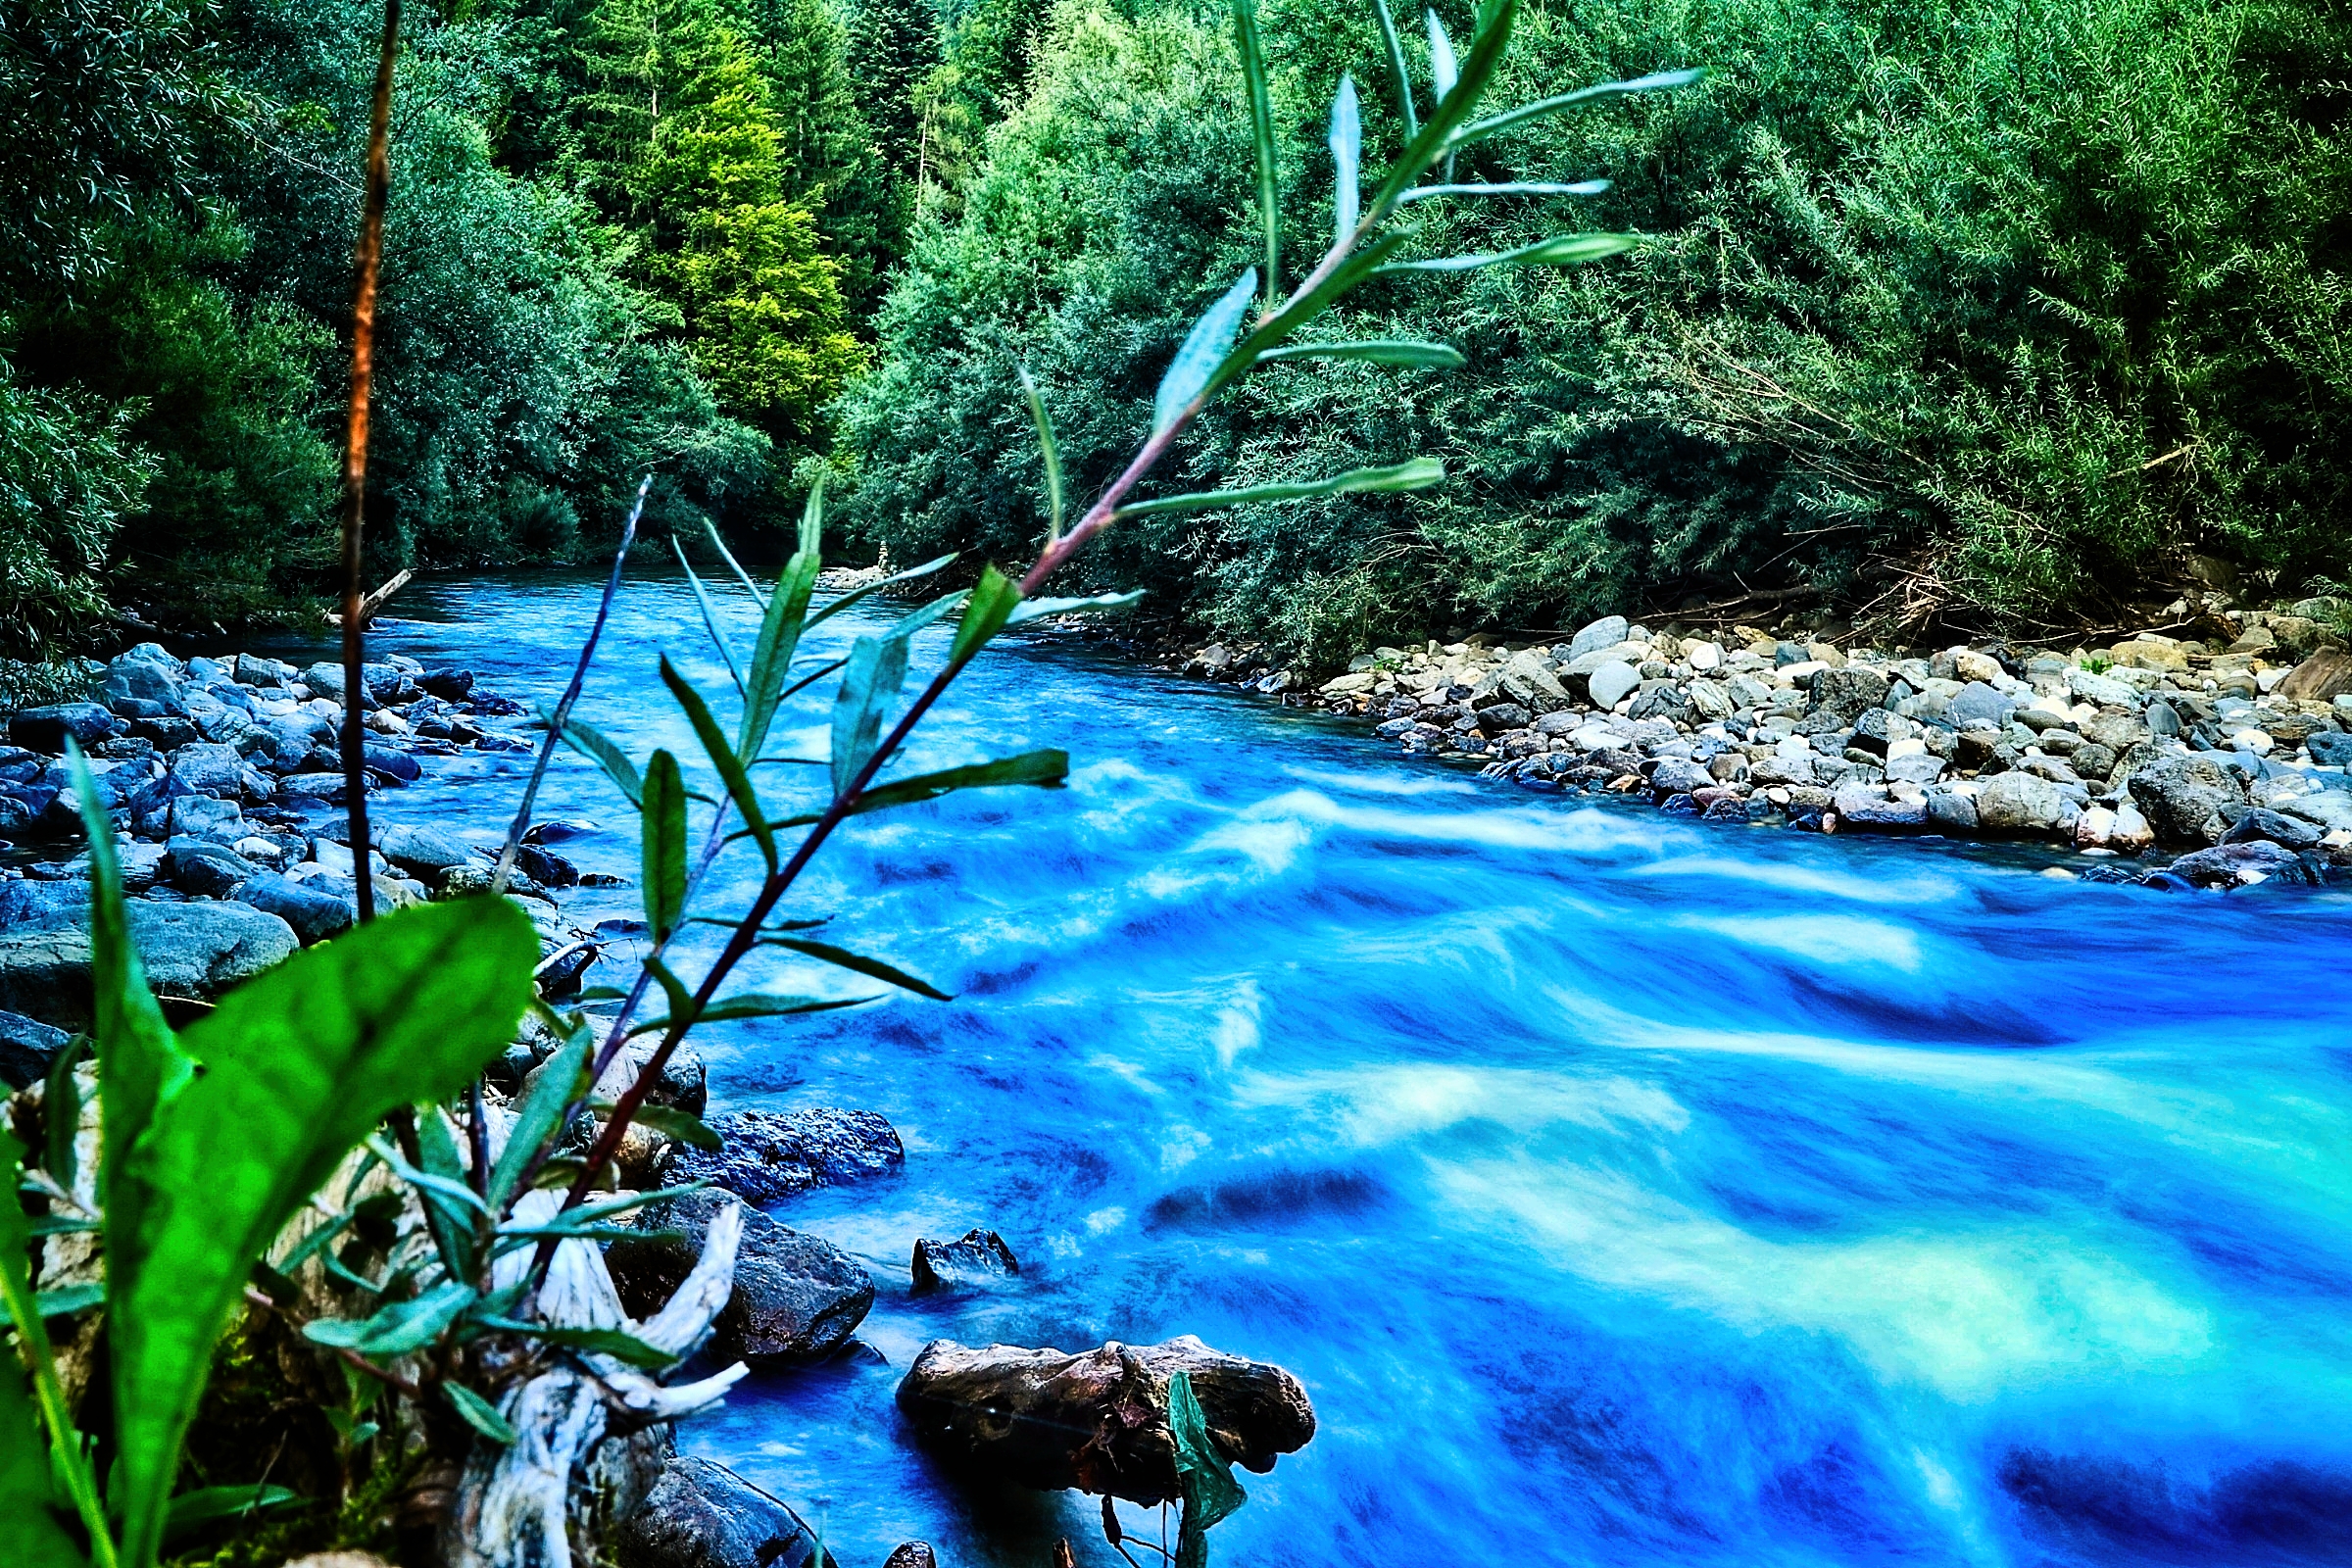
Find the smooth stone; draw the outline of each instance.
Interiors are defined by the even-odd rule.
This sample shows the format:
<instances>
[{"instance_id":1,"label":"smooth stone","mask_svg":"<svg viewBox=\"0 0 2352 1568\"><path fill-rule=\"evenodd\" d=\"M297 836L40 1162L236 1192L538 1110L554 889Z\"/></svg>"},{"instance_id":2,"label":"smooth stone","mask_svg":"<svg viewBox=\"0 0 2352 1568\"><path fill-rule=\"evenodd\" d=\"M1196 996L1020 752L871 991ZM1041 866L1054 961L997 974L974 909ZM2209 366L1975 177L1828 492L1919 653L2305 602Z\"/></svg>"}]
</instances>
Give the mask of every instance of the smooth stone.
<instances>
[{"instance_id":1,"label":"smooth stone","mask_svg":"<svg viewBox=\"0 0 2352 1568\"><path fill-rule=\"evenodd\" d=\"M151 987L160 995L207 1000L288 957L299 944L285 921L240 904L223 902L157 903L135 900L126 905L127 923ZM92 981L86 882L0 883L0 1007L72 1027L86 1027L91 1017ZM30 887L44 890L36 897L18 892Z\"/></svg>"},{"instance_id":2,"label":"smooth stone","mask_svg":"<svg viewBox=\"0 0 2352 1568\"><path fill-rule=\"evenodd\" d=\"M1841 826L1859 831L1893 832L1914 832L1922 830L1929 820L1926 799L1907 800L1888 797L1883 789L1867 785L1847 785L1838 789L1833 796L1833 806Z\"/></svg>"},{"instance_id":3,"label":"smooth stone","mask_svg":"<svg viewBox=\"0 0 2352 1568\"><path fill-rule=\"evenodd\" d=\"M315 886L297 882L275 872L264 872L249 878L237 892L238 901L285 921L305 947L336 936L351 928L356 920L356 904Z\"/></svg>"},{"instance_id":4,"label":"smooth stone","mask_svg":"<svg viewBox=\"0 0 2352 1568\"><path fill-rule=\"evenodd\" d=\"M806 1362L823 1357L846 1342L872 1305L875 1286L862 1266L832 1243L789 1229L729 1193L703 1189L657 1201L637 1211L636 1228L649 1234L615 1239L608 1247L606 1260L626 1309L642 1319L665 1303L698 1260L709 1225L724 1205L742 1205L744 1226L730 1298L713 1323L711 1348L721 1360L739 1358L757 1364Z\"/></svg>"},{"instance_id":5,"label":"smooth stone","mask_svg":"<svg viewBox=\"0 0 2352 1568\"><path fill-rule=\"evenodd\" d=\"M1603 662L1590 673L1588 684L1591 700L1597 709L1611 710L1640 686L1642 678L1638 667L1619 660L1611 660Z\"/></svg>"},{"instance_id":6,"label":"smooth stone","mask_svg":"<svg viewBox=\"0 0 2352 1568\"><path fill-rule=\"evenodd\" d=\"M1947 714L1953 726L1964 729L1977 724L1988 723L1997 727L2009 722L2018 705L1992 685L1982 681L1972 681L1948 702Z\"/></svg>"},{"instance_id":7,"label":"smooth stone","mask_svg":"<svg viewBox=\"0 0 2352 1568\"><path fill-rule=\"evenodd\" d=\"M1930 826L1951 833L1965 835L1976 833L1979 827L1979 817L1975 798L1952 791L1931 791L1927 799L1927 815Z\"/></svg>"},{"instance_id":8,"label":"smooth stone","mask_svg":"<svg viewBox=\"0 0 2352 1568\"><path fill-rule=\"evenodd\" d=\"M479 859L469 846L438 828L415 825L387 826L376 838L376 848L387 861L430 885L437 885L449 871Z\"/></svg>"},{"instance_id":9,"label":"smooth stone","mask_svg":"<svg viewBox=\"0 0 2352 1568\"><path fill-rule=\"evenodd\" d=\"M100 704L83 702L48 705L20 710L10 717L9 738L14 745L48 754L62 754L68 737L86 747L124 731L123 722Z\"/></svg>"},{"instance_id":10,"label":"smooth stone","mask_svg":"<svg viewBox=\"0 0 2352 1568\"><path fill-rule=\"evenodd\" d=\"M1609 615L1590 623L1580 630L1571 641L1566 657L1571 662L1593 651L1614 646L1627 640L1630 624L1623 615Z\"/></svg>"},{"instance_id":11,"label":"smooth stone","mask_svg":"<svg viewBox=\"0 0 2352 1568\"><path fill-rule=\"evenodd\" d=\"M183 835L170 841L159 869L159 881L181 892L216 899L226 899L261 869L225 846L209 839Z\"/></svg>"},{"instance_id":12,"label":"smooth stone","mask_svg":"<svg viewBox=\"0 0 2352 1568\"><path fill-rule=\"evenodd\" d=\"M682 1455L670 1458L645 1498L612 1528L607 1544L614 1568L800 1568L815 1559L814 1537L790 1507L715 1460Z\"/></svg>"}]
</instances>

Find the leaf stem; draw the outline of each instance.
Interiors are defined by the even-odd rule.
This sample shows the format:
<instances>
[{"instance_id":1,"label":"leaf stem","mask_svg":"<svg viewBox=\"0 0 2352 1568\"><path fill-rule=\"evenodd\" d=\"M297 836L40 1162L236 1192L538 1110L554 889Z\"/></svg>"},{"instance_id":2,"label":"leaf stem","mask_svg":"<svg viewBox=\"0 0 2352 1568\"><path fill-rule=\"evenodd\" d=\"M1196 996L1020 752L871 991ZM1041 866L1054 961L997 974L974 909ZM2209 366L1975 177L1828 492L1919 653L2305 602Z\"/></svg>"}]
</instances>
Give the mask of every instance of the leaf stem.
<instances>
[{"instance_id":1,"label":"leaf stem","mask_svg":"<svg viewBox=\"0 0 2352 1568\"><path fill-rule=\"evenodd\" d=\"M55 1365L53 1349L35 1301L27 1294L28 1286L19 1286L20 1267L0 1267L0 1292L5 1292L7 1312L19 1335L19 1348L34 1383L36 1398L69 1492L90 1539L95 1568L116 1568L117 1555L98 1489L79 1442ZM15 1202L14 1195L0 1196L0 1200Z\"/></svg>"}]
</instances>

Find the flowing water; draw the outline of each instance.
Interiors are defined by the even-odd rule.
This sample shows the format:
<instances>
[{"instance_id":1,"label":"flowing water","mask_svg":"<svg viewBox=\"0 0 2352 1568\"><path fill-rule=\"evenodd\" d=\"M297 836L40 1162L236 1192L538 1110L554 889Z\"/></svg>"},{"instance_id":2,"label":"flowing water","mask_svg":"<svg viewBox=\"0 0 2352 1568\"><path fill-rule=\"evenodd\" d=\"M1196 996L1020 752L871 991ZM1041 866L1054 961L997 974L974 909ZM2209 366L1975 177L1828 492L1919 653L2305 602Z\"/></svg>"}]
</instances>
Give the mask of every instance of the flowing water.
<instances>
[{"instance_id":1,"label":"flowing water","mask_svg":"<svg viewBox=\"0 0 2352 1568\"><path fill-rule=\"evenodd\" d=\"M2352 1563L2352 906L2327 892L2174 899L2032 876L2034 863L1665 818L1627 804L1529 795L1378 748L1357 729L1093 658L1053 640L992 651L925 727L913 760L929 767L1053 745L1074 757L1067 790L977 793L858 823L822 857L791 912L834 914L831 937L923 974L958 997L705 1030L714 1108L838 1104L885 1112L909 1148L905 1178L783 1204L777 1216L858 1253L880 1291L860 1337L877 1353L753 1379L680 1438L825 1520L842 1561L870 1568L902 1538L928 1538L948 1564L1045 1564L1056 1535L1106 1563L1089 1498L989 1494L940 1473L909 1446L892 1393L928 1339L1080 1348L1183 1335L1290 1367L1311 1392L1321 1427L1210 1539L1225 1563ZM594 608L594 583L537 576L414 589L383 648L472 666L508 695L552 701ZM634 750L695 747L653 673L664 648L710 693L727 686L680 582L631 581L580 710ZM495 843L530 760L469 756L377 810L453 822ZM997 1228L1024 1264L1010 1289L942 1299L907 1295L912 1241ZM607 831L564 847L586 869L634 871L634 818L589 765L562 757L539 814L597 818ZM850 994L857 978L776 964L746 983ZM747 851L701 906L739 909L757 862ZM810 702L781 725L821 757L823 708ZM577 896L575 918L635 912L625 890Z\"/></svg>"}]
</instances>

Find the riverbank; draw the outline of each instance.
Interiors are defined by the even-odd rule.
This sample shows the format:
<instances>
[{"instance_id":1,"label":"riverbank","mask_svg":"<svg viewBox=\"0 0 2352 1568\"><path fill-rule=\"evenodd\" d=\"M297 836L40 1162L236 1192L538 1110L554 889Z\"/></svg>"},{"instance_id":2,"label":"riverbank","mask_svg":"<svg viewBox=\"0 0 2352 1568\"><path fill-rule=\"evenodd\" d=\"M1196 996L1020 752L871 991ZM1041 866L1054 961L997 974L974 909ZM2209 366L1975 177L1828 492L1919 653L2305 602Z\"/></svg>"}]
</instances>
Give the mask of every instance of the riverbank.
<instances>
[{"instance_id":1,"label":"riverbank","mask_svg":"<svg viewBox=\"0 0 2352 1568\"><path fill-rule=\"evenodd\" d=\"M2206 637L2152 630L2058 651L1990 644L1900 653L1743 625L1719 635L1605 617L1552 643L1463 642L1365 649L1345 673L1315 683L1273 664L1260 648L1217 643L1161 660L1163 666L1361 721L1403 754L1480 762L1486 775L1536 791L1581 790L1643 798L1665 813L1807 831L2036 843L2068 853L2048 873L2178 891L2352 880L2352 659L2334 626L2342 608L2332 600L2269 611L2180 604Z\"/></svg>"}]
</instances>

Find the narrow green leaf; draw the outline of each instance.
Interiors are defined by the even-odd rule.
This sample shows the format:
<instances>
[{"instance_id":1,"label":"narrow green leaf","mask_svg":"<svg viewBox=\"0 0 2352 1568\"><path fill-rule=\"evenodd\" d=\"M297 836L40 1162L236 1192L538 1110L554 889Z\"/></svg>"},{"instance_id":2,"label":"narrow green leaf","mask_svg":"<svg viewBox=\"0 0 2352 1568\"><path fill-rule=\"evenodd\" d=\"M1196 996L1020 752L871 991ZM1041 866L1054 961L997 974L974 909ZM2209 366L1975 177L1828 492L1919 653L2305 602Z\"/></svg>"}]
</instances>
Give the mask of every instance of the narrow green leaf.
<instances>
[{"instance_id":1,"label":"narrow green leaf","mask_svg":"<svg viewBox=\"0 0 2352 1568\"><path fill-rule=\"evenodd\" d=\"M1266 308L1273 309L1281 290L1279 194L1277 172L1277 143L1265 61L1257 24L1256 0L1233 0L1237 42L1246 86L1255 157L1257 200L1264 236ZM1243 300L1254 291L1254 270Z\"/></svg>"},{"instance_id":2,"label":"narrow green leaf","mask_svg":"<svg viewBox=\"0 0 2352 1568\"><path fill-rule=\"evenodd\" d=\"M1386 0L1372 0L1396 91L1398 111L1404 125L1404 138L1408 143L1418 134L1419 122L1413 100L1411 82L1393 17Z\"/></svg>"},{"instance_id":3,"label":"narrow green leaf","mask_svg":"<svg viewBox=\"0 0 2352 1568\"><path fill-rule=\"evenodd\" d=\"M832 713L830 765L835 797L845 793L879 743L881 727L889 702L903 687L909 653L906 638L865 635L853 645Z\"/></svg>"},{"instance_id":4,"label":"narrow green leaf","mask_svg":"<svg viewBox=\"0 0 2352 1568\"><path fill-rule=\"evenodd\" d=\"M769 600L729 550L707 514L702 520L707 537L714 551L725 563L758 606L764 612Z\"/></svg>"},{"instance_id":5,"label":"narrow green leaf","mask_svg":"<svg viewBox=\"0 0 2352 1568\"><path fill-rule=\"evenodd\" d=\"M1601 194L1610 188L1612 182L1604 178L1576 182L1522 181L1488 183L1444 184L1413 187L1398 199L1399 206L1437 197L1480 197L1551 195L1588 196Z\"/></svg>"},{"instance_id":6,"label":"narrow green leaf","mask_svg":"<svg viewBox=\"0 0 2352 1568\"><path fill-rule=\"evenodd\" d=\"M1400 340L1360 340L1288 345L1267 350L1256 357L1259 364L1308 359L1340 359L1409 368L1453 368L1467 364L1464 356L1456 349L1441 343Z\"/></svg>"},{"instance_id":7,"label":"narrow green leaf","mask_svg":"<svg viewBox=\"0 0 2352 1568\"><path fill-rule=\"evenodd\" d=\"M92 1043L87 1035L75 1035L53 1062L46 1076L42 1106L46 1148L44 1167L59 1186L72 1192L78 1174L77 1139L83 1103L75 1069L88 1054Z\"/></svg>"},{"instance_id":8,"label":"narrow green leaf","mask_svg":"<svg viewBox=\"0 0 2352 1568\"><path fill-rule=\"evenodd\" d=\"M957 559L956 553L951 553L852 590L830 601L808 616L808 626L812 627L833 615L849 609L870 596L902 584L935 574ZM838 660L792 689L797 690L836 668L842 667Z\"/></svg>"},{"instance_id":9,"label":"narrow green leaf","mask_svg":"<svg viewBox=\"0 0 2352 1568\"><path fill-rule=\"evenodd\" d=\"M1387 264L1375 270L1374 275L1399 275L1423 272L1451 272L1498 266L1576 265L1623 253L1642 244L1645 235L1592 232L1557 236L1500 253L1459 255L1446 258Z\"/></svg>"},{"instance_id":10,"label":"narrow green leaf","mask_svg":"<svg viewBox=\"0 0 2352 1568\"><path fill-rule=\"evenodd\" d=\"M99 1283L89 1283L37 1292L36 1309L43 1318L74 1315L101 1304L105 1297L105 1286Z\"/></svg>"},{"instance_id":11,"label":"narrow green leaf","mask_svg":"<svg viewBox=\"0 0 2352 1568\"><path fill-rule=\"evenodd\" d=\"M668 750L656 750L646 770L641 824L641 873L647 920L657 941L665 939L680 920L687 890L687 829L684 786L677 760Z\"/></svg>"},{"instance_id":12,"label":"narrow green leaf","mask_svg":"<svg viewBox=\"0 0 2352 1568\"><path fill-rule=\"evenodd\" d=\"M579 1094L592 1042L590 1032L584 1029L570 1033L535 1071L517 1105L504 1148L493 1163L485 1194L492 1213L503 1214L535 1154L562 1125L564 1109Z\"/></svg>"},{"instance_id":13,"label":"narrow green leaf","mask_svg":"<svg viewBox=\"0 0 2352 1568\"><path fill-rule=\"evenodd\" d=\"M586 1352L605 1355L647 1371L662 1371L677 1364L680 1358L617 1329L558 1326L504 1318L485 1321L487 1327Z\"/></svg>"},{"instance_id":14,"label":"narrow green leaf","mask_svg":"<svg viewBox=\"0 0 2352 1568\"><path fill-rule=\"evenodd\" d=\"M730 644L719 625L714 610L699 577L694 571L677 537L673 534L669 542L690 585L709 636L721 657L740 697L746 690L743 673Z\"/></svg>"},{"instance_id":15,"label":"narrow green leaf","mask_svg":"<svg viewBox=\"0 0 2352 1568\"><path fill-rule=\"evenodd\" d=\"M800 549L791 557L768 602L745 687L744 706L735 750L738 759L756 758L763 745L808 617L808 606L821 565L820 546L824 484L820 470L807 502L800 524Z\"/></svg>"},{"instance_id":16,"label":"narrow green leaf","mask_svg":"<svg viewBox=\"0 0 2352 1568\"><path fill-rule=\"evenodd\" d=\"M789 937L765 936L760 939L761 944L796 952L939 1001L953 1001L952 996L890 964L836 946Z\"/></svg>"},{"instance_id":17,"label":"narrow green leaf","mask_svg":"<svg viewBox=\"0 0 2352 1568\"><path fill-rule=\"evenodd\" d=\"M956 767L873 785L859 797L858 811L864 812L935 799L956 791L972 788L1005 786L1061 787L1066 781L1069 767L1068 753L1058 750L1044 750L987 762Z\"/></svg>"},{"instance_id":18,"label":"narrow green leaf","mask_svg":"<svg viewBox=\"0 0 2352 1568\"><path fill-rule=\"evenodd\" d=\"M583 1234L583 1229L652 1203L709 1188L710 1182L695 1181L654 1191L633 1193L623 1197L596 1201L561 1213L541 1226L526 1226L510 1223L501 1227L501 1237L519 1237L565 1236ZM485 1298L475 1315L496 1304L495 1298Z\"/></svg>"},{"instance_id":19,"label":"narrow green leaf","mask_svg":"<svg viewBox=\"0 0 2352 1568\"><path fill-rule=\"evenodd\" d=\"M765 828L765 813L736 753L730 749L703 698L663 655L660 662L661 676L689 719L710 762L720 776L741 814L752 828L771 872L779 860L773 837ZM765 724L761 725L754 741L764 739ZM746 749L744 756L756 755L756 746Z\"/></svg>"},{"instance_id":20,"label":"narrow green leaf","mask_svg":"<svg viewBox=\"0 0 2352 1568\"><path fill-rule=\"evenodd\" d=\"M420 1198L431 1236L445 1272L453 1278L464 1278L470 1272L478 1212L430 1189L420 1189ZM428 1175L464 1188L465 1172L453 1129L438 1105L428 1103L415 1108L421 1167Z\"/></svg>"},{"instance_id":21,"label":"narrow green leaf","mask_svg":"<svg viewBox=\"0 0 2352 1568\"><path fill-rule=\"evenodd\" d=\"M1256 289L1257 271L1252 267L1196 321L1176 353L1155 393L1152 432L1156 435L1172 426L1191 405L1211 390L1211 377L1227 356L1235 334L1246 314ZM1250 0L1237 0L1237 8L1248 5Z\"/></svg>"},{"instance_id":22,"label":"narrow green leaf","mask_svg":"<svg viewBox=\"0 0 2352 1568\"><path fill-rule=\"evenodd\" d=\"M100 1230L103 1222L92 1219L51 1213L46 1215L28 1218L28 1234L36 1238L54 1235L84 1234Z\"/></svg>"},{"instance_id":23,"label":"narrow green leaf","mask_svg":"<svg viewBox=\"0 0 2352 1568\"><path fill-rule=\"evenodd\" d=\"M286 1488L266 1484L212 1487L186 1492L171 1499L165 1527L167 1543L205 1524L241 1517L299 1501L299 1494Z\"/></svg>"},{"instance_id":24,"label":"narrow green leaf","mask_svg":"<svg viewBox=\"0 0 2352 1568\"><path fill-rule=\"evenodd\" d=\"M641 805L643 787L635 765L618 746L587 722L571 716L565 720L561 737L565 744L597 764L634 806ZM543 709L539 717L543 727L553 722L553 714Z\"/></svg>"},{"instance_id":25,"label":"narrow green leaf","mask_svg":"<svg viewBox=\"0 0 2352 1568\"><path fill-rule=\"evenodd\" d=\"M786 1016L839 1009L881 1000L873 996L842 999L818 999L801 995L744 994L712 1003L695 1017L696 1024L765 1017ZM667 1031L670 1021L666 1016L639 1022L629 1030L629 1038Z\"/></svg>"},{"instance_id":26,"label":"narrow green leaf","mask_svg":"<svg viewBox=\"0 0 2352 1568\"><path fill-rule=\"evenodd\" d=\"M1319 481L1268 484L1224 491L1194 493L1137 503L1119 509L1119 518L1145 514L1180 513L1254 503L1289 501L1334 494L1390 492L1417 490L1442 482L1446 476L1443 462L1432 458L1417 458L1392 466L1358 469Z\"/></svg>"},{"instance_id":27,"label":"narrow green leaf","mask_svg":"<svg viewBox=\"0 0 2352 1568\"><path fill-rule=\"evenodd\" d=\"M477 1297L474 1288L460 1281L448 1281L407 1300L389 1304L366 1320L318 1319L303 1325L303 1336L314 1343L369 1356L395 1356L414 1352L432 1343Z\"/></svg>"},{"instance_id":28,"label":"narrow green leaf","mask_svg":"<svg viewBox=\"0 0 2352 1568\"><path fill-rule=\"evenodd\" d=\"M1359 179L1361 145L1361 128L1357 93L1350 74L1344 74L1332 106L1327 141L1334 160L1335 183L1335 244L1344 242L1355 229L1359 216Z\"/></svg>"},{"instance_id":29,"label":"narrow green leaf","mask_svg":"<svg viewBox=\"0 0 2352 1568\"><path fill-rule=\"evenodd\" d=\"M1441 101L1452 92L1457 83L1459 74L1455 56L1450 39L1441 20L1433 8L1425 10L1430 65L1434 96Z\"/></svg>"},{"instance_id":30,"label":"narrow green leaf","mask_svg":"<svg viewBox=\"0 0 2352 1568\"><path fill-rule=\"evenodd\" d=\"M501 1446L510 1446L519 1441L519 1435L498 1410L479 1395L462 1383L448 1381L441 1385L446 1399L467 1426L484 1438Z\"/></svg>"},{"instance_id":31,"label":"narrow green leaf","mask_svg":"<svg viewBox=\"0 0 2352 1568\"><path fill-rule=\"evenodd\" d=\"M1446 152L1450 137L1474 110L1506 54L1519 0L1497 0L1492 6L1482 6L1482 25L1450 90L1441 93L1430 117L1395 162L1378 191L1365 205L1375 219L1393 210L1401 194L1415 183L1422 172Z\"/></svg>"},{"instance_id":32,"label":"narrow green leaf","mask_svg":"<svg viewBox=\"0 0 2352 1568\"><path fill-rule=\"evenodd\" d=\"M16 1328L15 1351L0 1344L0 1514L11 1565L21 1561L28 1568L82 1568L85 1559L50 1507L56 1490L52 1477L63 1479L74 1495L86 1529L104 1531L105 1510L73 1426L43 1319L30 1285L26 1217L16 1199L24 1148L0 1126L0 1299L6 1303L0 1321ZM43 1431L64 1446L54 1451Z\"/></svg>"},{"instance_id":33,"label":"narrow green leaf","mask_svg":"<svg viewBox=\"0 0 2352 1568\"><path fill-rule=\"evenodd\" d=\"M1602 83L1521 106L1463 127L1453 139L1455 146L1465 145L1571 108L1615 96L1675 88L1698 82L1706 74L1704 67L1659 73L1626 80Z\"/></svg>"},{"instance_id":34,"label":"narrow green leaf","mask_svg":"<svg viewBox=\"0 0 2352 1568\"><path fill-rule=\"evenodd\" d=\"M1108 593L1096 596L1024 600L1012 612L1004 623L1007 628L1038 619L1066 614L1104 612L1131 608L1145 596L1145 589L1119 593Z\"/></svg>"},{"instance_id":35,"label":"narrow green leaf","mask_svg":"<svg viewBox=\"0 0 2352 1568\"><path fill-rule=\"evenodd\" d=\"M966 662L1003 628L1022 598L1017 586L991 564L971 590L948 659L952 666Z\"/></svg>"},{"instance_id":36,"label":"narrow green leaf","mask_svg":"<svg viewBox=\"0 0 2352 1568\"><path fill-rule=\"evenodd\" d=\"M1370 270L1411 237L1409 231L1399 228L1373 235L1319 283L1283 307L1275 316L1260 322L1219 365L1202 396L1210 396L1256 362L1259 355L1276 346L1322 314L1363 280Z\"/></svg>"},{"instance_id":37,"label":"narrow green leaf","mask_svg":"<svg viewBox=\"0 0 2352 1568\"><path fill-rule=\"evenodd\" d=\"M1039 438L1049 506L1049 543L1058 540L1062 532L1064 510L1062 478L1053 424L1035 382L1024 366L1018 373Z\"/></svg>"},{"instance_id":38,"label":"narrow green leaf","mask_svg":"<svg viewBox=\"0 0 2352 1568\"><path fill-rule=\"evenodd\" d=\"M720 1136L699 1117L674 1106L641 1104L633 1116L634 1121L676 1142L710 1152L720 1152L725 1147Z\"/></svg>"}]
</instances>

